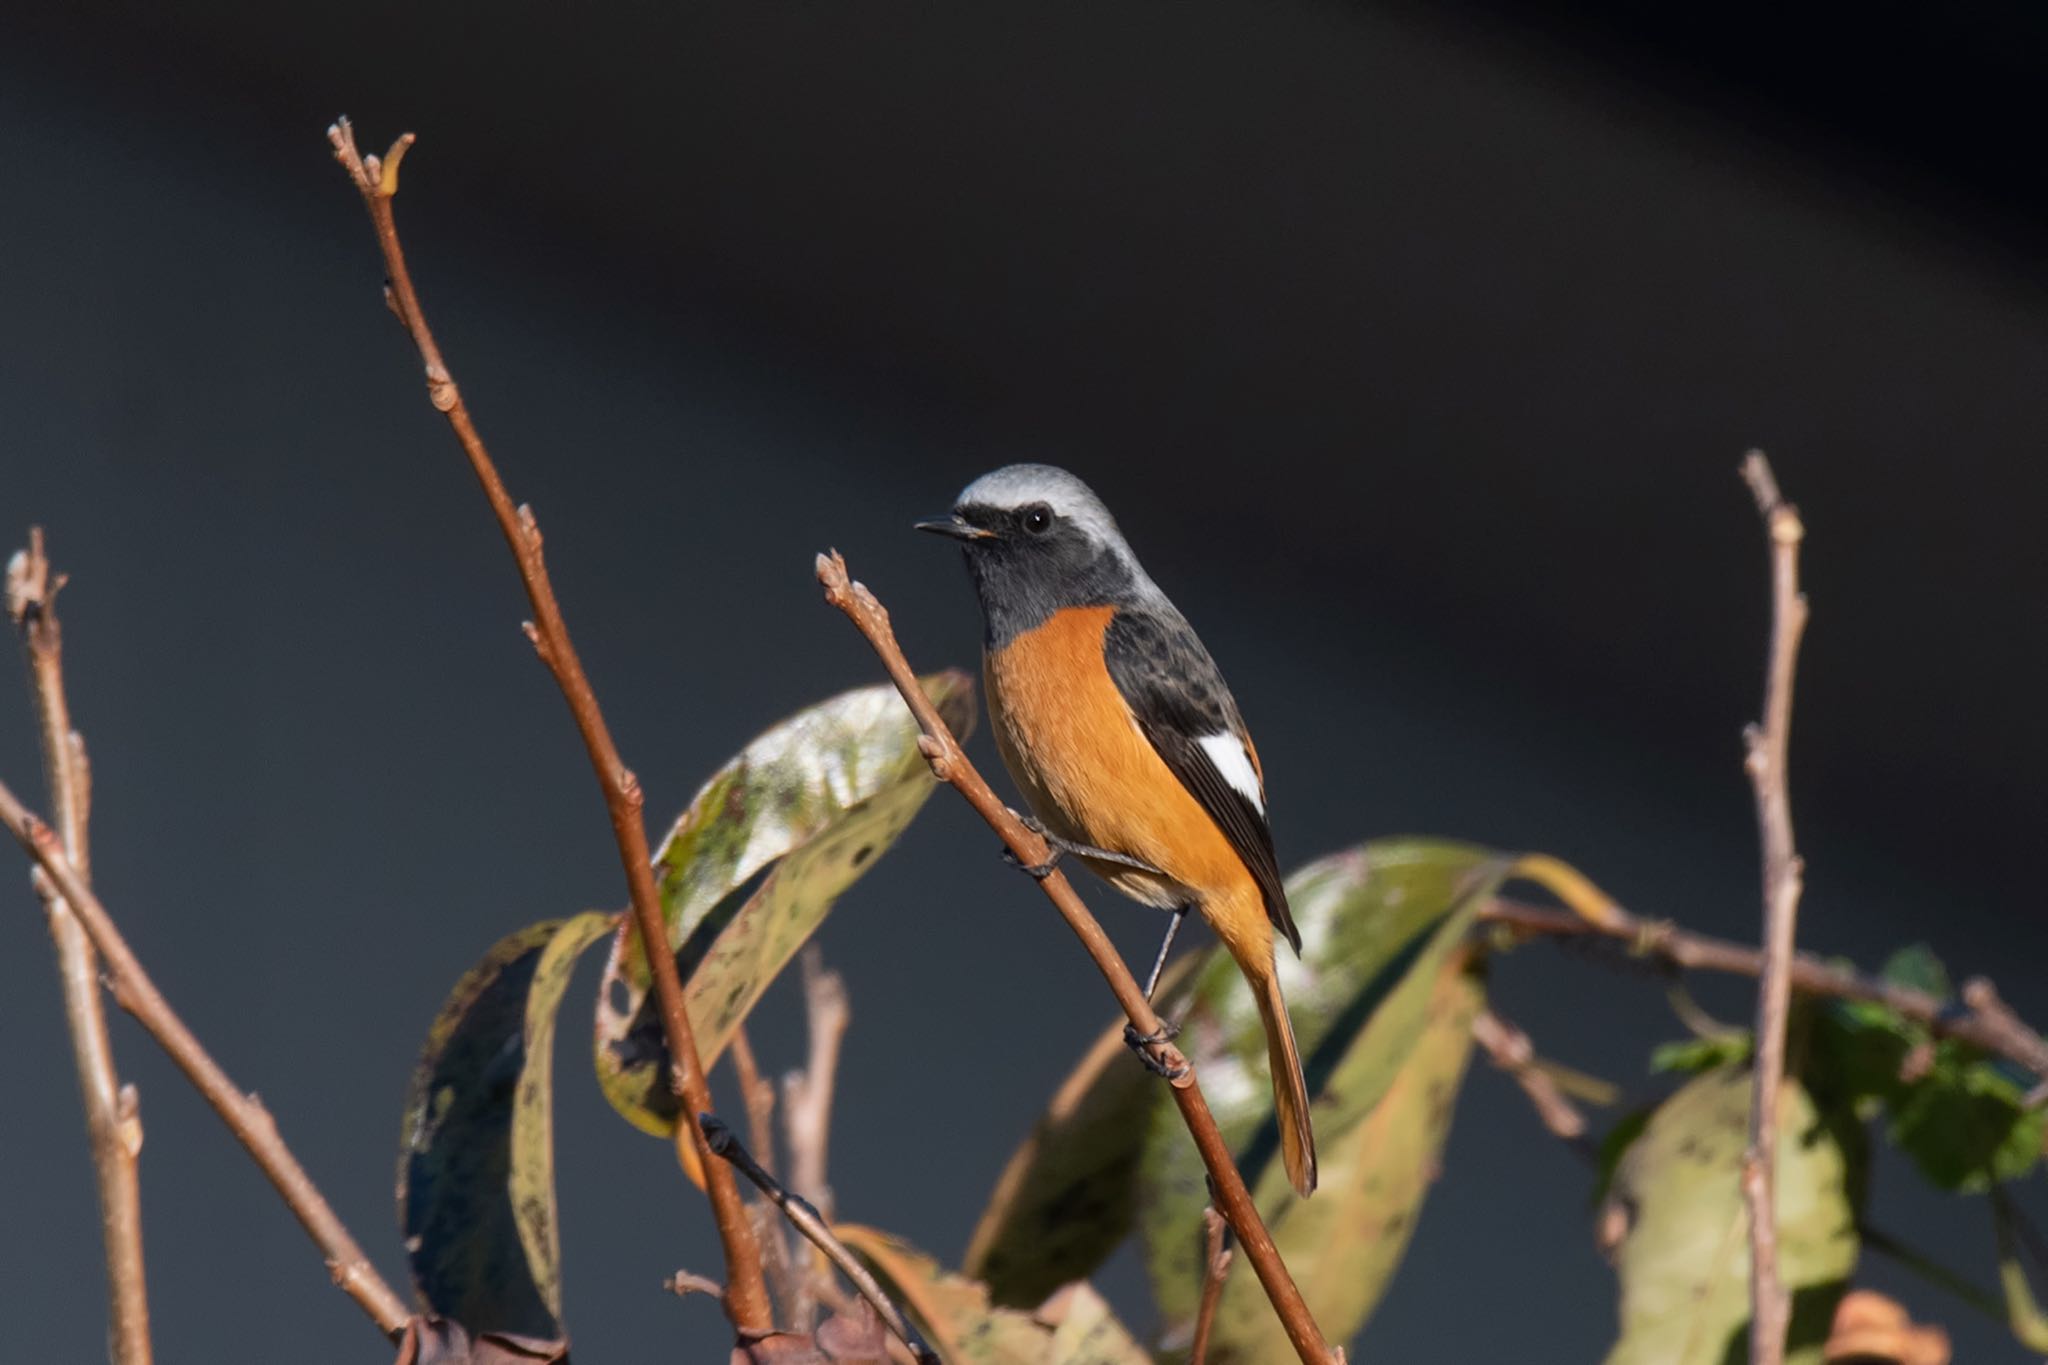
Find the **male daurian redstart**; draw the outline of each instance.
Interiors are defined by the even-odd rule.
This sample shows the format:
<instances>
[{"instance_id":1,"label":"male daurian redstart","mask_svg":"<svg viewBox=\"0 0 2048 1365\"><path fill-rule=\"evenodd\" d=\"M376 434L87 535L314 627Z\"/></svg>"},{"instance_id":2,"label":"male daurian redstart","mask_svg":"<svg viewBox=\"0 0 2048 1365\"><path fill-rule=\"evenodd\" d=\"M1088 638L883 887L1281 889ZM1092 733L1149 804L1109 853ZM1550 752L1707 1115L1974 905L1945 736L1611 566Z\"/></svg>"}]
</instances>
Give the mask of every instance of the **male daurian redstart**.
<instances>
[{"instance_id":1,"label":"male daurian redstart","mask_svg":"<svg viewBox=\"0 0 2048 1365\"><path fill-rule=\"evenodd\" d=\"M1198 909L1249 980L1266 1032L1284 1164L1294 1188L1306 1196L1316 1185L1316 1163L1305 1078L1274 964L1274 927L1299 951L1300 938L1282 888L1266 814L1262 770L1235 703L1217 667L1191 627L1138 563L1106 508L1082 481L1052 466L1019 463L989 473L962 490L949 517L917 526L961 541L985 617L984 687L1002 758L1055 849L1072 853L1118 890L1141 902L1174 912L1160 963L1187 908Z\"/></svg>"}]
</instances>

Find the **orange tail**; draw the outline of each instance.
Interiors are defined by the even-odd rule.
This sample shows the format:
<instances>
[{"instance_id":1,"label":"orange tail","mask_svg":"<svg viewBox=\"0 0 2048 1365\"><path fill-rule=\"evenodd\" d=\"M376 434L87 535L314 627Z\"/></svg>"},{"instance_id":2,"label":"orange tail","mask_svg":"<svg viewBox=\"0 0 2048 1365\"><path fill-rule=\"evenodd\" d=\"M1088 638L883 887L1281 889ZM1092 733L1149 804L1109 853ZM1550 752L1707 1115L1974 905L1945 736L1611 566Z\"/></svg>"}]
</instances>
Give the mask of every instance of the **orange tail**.
<instances>
[{"instance_id":1,"label":"orange tail","mask_svg":"<svg viewBox=\"0 0 2048 1365\"><path fill-rule=\"evenodd\" d=\"M1298 1049L1276 972L1269 961L1261 974L1246 973L1253 987L1268 1043L1269 1059L1283 1159L1291 1183L1302 1197L1310 1195L1317 1185L1317 1164L1310 1115L1310 1101Z\"/></svg>"}]
</instances>

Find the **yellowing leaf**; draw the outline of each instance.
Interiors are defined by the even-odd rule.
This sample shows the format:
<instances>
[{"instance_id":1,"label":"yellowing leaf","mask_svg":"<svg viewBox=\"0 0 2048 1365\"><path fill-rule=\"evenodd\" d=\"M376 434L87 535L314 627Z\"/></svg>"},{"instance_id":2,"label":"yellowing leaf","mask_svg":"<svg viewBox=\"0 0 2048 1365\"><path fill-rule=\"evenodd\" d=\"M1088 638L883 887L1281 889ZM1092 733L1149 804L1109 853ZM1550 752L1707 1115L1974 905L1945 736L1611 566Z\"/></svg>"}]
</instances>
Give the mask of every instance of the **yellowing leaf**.
<instances>
[{"instance_id":1,"label":"yellowing leaf","mask_svg":"<svg viewBox=\"0 0 2048 1365\"><path fill-rule=\"evenodd\" d=\"M1015 1307L1036 1304L1063 1284L1089 1275L1128 1233L1136 1216L1139 1143L1153 1107L1162 1098L1158 1080L1133 1061L1119 1023L1105 1031L1061 1088L1024 1143L1013 1153L975 1230L964 1259L965 1273L987 1283L995 1303ZM1169 999L1200 959L1193 955L1174 964L1161 981L1161 999Z\"/></svg>"},{"instance_id":2,"label":"yellowing leaf","mask_svg":"<svg viewBox=\"0 0 2048 1365\"><path fill-rule=\"evenodd\" d=\"M558 1006L579 955L614 925L617 915L588 911L574 918L537 924L500 940L459 982L433 1024L407 1093L398 1184L400 1216L415 1282L433 1313L477 1333L509 1333L548 1339L561 1338L560 1276L552 1145L551 1048Z\"/></svg>"},{"instance_id":3,"label":"yellowing leaf","mask_svg":"<svg viewBox=\"0 0 2048 1365\"><path fill-rule=\"evenodd\" d=\"M654 857L669 934L684 980L690 1018L705 1067L710 1066L767 986L823 921L833 903L907 827L937 785L917 747L918 728L893 686L881 685L851 691L806 710L759 737L704 785ZM596 1010L595 1062L600 1085L612 1105L636 1126L657 1136L673 1136L679 1109L667 1083L668 1052L637 935L628 922L615 933ZM967 735L975 718L972 683L959 671L924 678L925 689L956 734Z\"/></svg>"},{"instance_id":4,"label":"yellowing leaf","mask_svg":"<svg viewBox=\"0 0 2048 1365\"><path fill-rule=\"evenodd\" d=\"M1482 983L1456 959L1440 970L1427 1006L1423 1030L1379 1102L1365 1118L1322 1145L1320 1187L1311 1199L1286 1198L1268 1226L1319 1326L1331 1341L1341 1343L1355 1335L1385 1292L1410 1240L1435 1172L1471 1049L1471 1024L1485 1002ZM1241 1263L1226 1282L1211 1341L1209 1365L1259 1365L1293 1358L1289 1342L1257 1278Z\"/></svg>"},{"instance_id":5,"label":"yellowing leaf","mask_svg":"<svg viewBox=\"0 0 2048 1365\"><path fill-rule=\"evenodd\" d=\"M1746 1145L1751 1079L1747 1067L1729 1066L1698 1076L1659 1106L1616 1167L1608 1200L1628 1221L1615 1261L1621 1282L1621 1334L1605 1365L1724 1365L1744 1359L1749 1315L1747 1218L1739 1187L1739 1168ZM1859 1247L1849 1176L1854 1163L1842 1144L1856 1141L1859 1131L1820 1115L1800 1083L1788 1080L1781 1095L1775 1178L1781 1278L1793 1297L1787 1365L1816 1365Z\"/></svg>"},{"instance_id":6,"label":"yellowing leaf","mask_svg":"<svg viewBox=\"0 0 2048 1365\"><path fill-rule=\"evenodd\" d=\"M1283 950L1280 966L1312 1096L1311 1119L1319 1147L1332 1150L1379 1106L1424 1035L1439 977L1514 859L1471 845L1416 839L1377 842L1312 864L1289 881L1290 901L1303 935L1302 961L1295 964ZM1247 988L1227 955L1216 954L1192 977L1180 1046L1195 1062L1209 1102L1269 1225L1279 1223L1297 1200L1279 1162L1262 1030ZM1204 1169L1170 1101L1153 1109L1141 1161L1141 1224L1153 1291L1169 1336L1192 1324L1201 1277L1200 1211L1207 1201ZM1290 1265L1328 1254L1350 1255L1311 1239L1281 1250ZM1179 1002L1170 1002L1165 1013L1179 1015Z\"/></svg>"}]
</instances>

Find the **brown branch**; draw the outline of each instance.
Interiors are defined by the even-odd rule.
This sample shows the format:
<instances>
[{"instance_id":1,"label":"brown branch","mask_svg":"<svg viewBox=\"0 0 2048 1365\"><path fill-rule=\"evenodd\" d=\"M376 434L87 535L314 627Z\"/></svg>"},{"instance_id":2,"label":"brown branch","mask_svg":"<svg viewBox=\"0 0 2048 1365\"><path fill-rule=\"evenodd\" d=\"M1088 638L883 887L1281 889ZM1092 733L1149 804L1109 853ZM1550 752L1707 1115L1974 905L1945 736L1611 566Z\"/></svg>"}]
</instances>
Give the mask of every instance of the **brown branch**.
<instances>
[{"instance_id":1,"label":"brown branch","mask_svg":"<svg viewBox=\"0 0 2048 1365\"><path fill-rule=\"evenodd\" d=\"M1758 997L1749 1144L1742 1162L1742 1185L1749 1211L1751 1252L1751 1365L1778 1365L1783 1360L1789 1305L1778 1271L1775 1219L1775 1158L1779 1093L1784 1072L1785 1042L1797 909L1803 886L1803 864L1796 851L1790 809L1787 767L1792 699L1798 647L1809 614L1798 583L1798 554L1804 531L1796 508L1784 501L1764 454L1752 450L1741 468L1768 531L1772 555L1773 610L1762 723L1747 728L1745 765L1755 791L1762 850L1764 957Z\"/></svg>"},{"instance_id":2,"label":"brown branch","mask_svg":"<svg viewBox=\"0 0 2048 1365\"><path fill-rule=\"evenodd\" d=\"M1858 973L1807 952L1795 953L1790 972L1792 991L1811 997L1865 1001L1881 1004L1928 1029L1932 1036L1955 1039L2009 1060L2040 1077L2048 1078L2048 1042L2005 1007L1982 1011L1971 1000L1986 1001L1983 977L1966 982L1960 1006L1922 991ZM1708 971L1754 977L1762 973L1764 954L1752 947L1683 930L1667 922L1642 919L1616 908L1609 923L1593 925L1574 912L1546 908L1498 897L1481 909L1480 918L1519 941L1540 938L1600 939L1624 945L1633 953L1676 969Z\"/></svg>"},{"instance_id":3,"label":"brown branch","mask_svg":"<svg viewBox=\"0 0 2048 1365\"><path fill-rule=\"evenodd\" d=\"M140 1209L138 1161L142 1140L137 1091L120 1083L108 1035L97 953L73 912L47 876L34 877L57 953L65 1008L97 1182L109 1300L109 1356L115 1365L149 1365L152 1355ZM40 726L46 780L65 855L82 880L89 880L90 771L82 736L72 727L62 669L60 626L54 600L64 580L51 569L41 527L32 527L27 550L16 553L7 565L6 610L23 639Z\"/></svg>"},{"instance_id":4,"label":"brown branch","mask_svg":"<svg viewBox=\"0 0 2048 1365\"><path fill-rule=\"evenodd\" d=\"M374 228L387 273L387 300L413 340L423 363L430 403L447 418L488 501L517 566L534 616L524 631L564 694L601 787L630 893L634 920L656 991L675 1071L670 1080L693 1116L713 1109L706 1076L694 1038L653 875L643 816L644 795L635 775L623 763L571 640L544 564L542 535L530 507L515 506L469 414L426 321L398 238L393 210L400 161L416 139L410 132L400 136L383 159L361 156L346 118L329 128L329 142L363 198ZM705 1135L693 1126L692 1139L706 1173L706 1187L724 1248L728 1287L723 1302L737 1334L756 1339L774 1330L758 1246L730 1170L706 1159Z\"/></svg>"},{"instance_id":5,"label":"brown branch","mask_svg":"<svg viewBox=\"0 0 2048 1365\"><path fill-rule=\"evenodd\" d=\"M1595 1154L1587 1138L1587 1121L1538 1060L1531 1040L1523 1030L1490 1008L1475 1016L1471 1029L1475 1041L1487 1053L1494 1066L1510 1076L1524 1092L1547 1130L1567 1143L1577 1154L1591 1159Z\"/></svg>"},{"instance_id":6,"label":"brown branch","mask_svg":"<svg viewBox=\"0 0 2048 1365\"><path fill-rule=\"evenodd\" d=\"M1236 1235L1301 1360L1317 1365L1343 1361L1343 1353L1329 1344L1314 1321L1257 1210L1205 1100L1192 1064L1168 1041L1146 1049L1163 1072L1176 1076L1169 1088L1210 1176L1217 1204ZM938 779L950 783L998 834L1012 853L1028 867L1046 862L1051 850L996 795L968 760L957 739L922 690L891 629L886 611L866 586L850 581L843 558L835 552L817 557L817 572L828 602L844 612L870 643L921 726L920 748ZM1037 883L1080 939L1136 1031L1143 1036L1160 1036L1163 1025L1117 950L1061 872L1056 869Z\"/></svg>"},{"instance_id":7,"label":"brown branch","mask_svg":"<svg viewBox=\"0 0 2048 1365\"><path fill-rule=\"evenodd\" d=\"M730 1128L708 1112L698 1117L712 1153L735 1166L752 1181L802 1235L848 1277L893 1334L907 1346L921 1365L942 1365L941 1360L856 1257L836 1236L808 1201L784 1188L752 1157Z\"/></svg>"},{"instance_id":8,"label":"brown branch","mask_svg":"<svg viewBox=\"0 0 2048 1365\"><path fill-rule=\"evenodd\" d=\"M1233 1254L1224 1242L1228 1224L1211 1204L1203 1209L1203 1221L1205 1241L1204 1272L1188 1365L1205 1365L1215 1317Z\"/></svg>"},{"instance_id":9,"label":"brown branch","mask_svg":"<svg viewBox=\"0 0 2048 1365\"><path fill-rule=\"evenodd\" d=\"M269 1112L255 1095L240 1091L171 1008L125 942L105 908L66 857L57 834L0 783L0 819L47 876L87 932L100 955L115 1000L155 1038L250 1153L324 1255L334 1282L354 1299L383 1331L395 1338L412 1313L378 1273L284 1143Z\"/></svg>"},{"instance_id":10,"label":"brown branch","mask_svg":"<svg viewBox=\"0 0 2048 1365\"><path fill-rule=\"evenodd\" d=\"M791 1158L791 1188L820 1209L828 1223L834 1215L834 1202L827 1175L831 1114L839 1055L850 1020L850 1005L843 977L825 968L821 949L814 943L806 945L800 959L808 1025L808 1058L806 1068L783 1077L783 1109L786 1135ZM796 1323L800 1329L811 1320L814 1308L810 1291L830 1278L814 1274L818 1267L807 1246L801 1257Z\"/></svg>"}]
</instances>

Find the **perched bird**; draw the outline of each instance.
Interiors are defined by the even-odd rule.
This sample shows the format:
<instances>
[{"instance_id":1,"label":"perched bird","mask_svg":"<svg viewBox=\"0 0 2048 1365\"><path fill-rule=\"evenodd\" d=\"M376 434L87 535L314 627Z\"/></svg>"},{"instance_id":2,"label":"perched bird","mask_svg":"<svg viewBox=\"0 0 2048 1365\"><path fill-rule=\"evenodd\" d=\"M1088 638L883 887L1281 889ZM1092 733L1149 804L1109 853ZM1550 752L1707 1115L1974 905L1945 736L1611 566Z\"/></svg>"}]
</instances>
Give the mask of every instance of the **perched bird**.
<instances>
[{"instance_id":1,"label":"perched bird","mask_svg":"<svg viewBox=\"0 0 2048 1365\"><path fill-rule=\"evenodd\" d=\"M1053 847L1072 854L1126 895L1174 914L1146 990L1149 997L1181 919L1190 907L1201 913L1250 982L1267 1038L1283 1159L1291 1182L1305 1196L1316 1186L1316 1164L1305 1078L1274 962L1274 928L1299 952L1300 938L1282 888L1270 832L1260 761L1218 668L1188 623L1140 566L1104 505L1080 479L1051 465L1017 464L987 474L964 488L948 517L917 526L961 541L986 621L984 671L988 706L1001 755Z\"/></svg>"}]
</instances>

